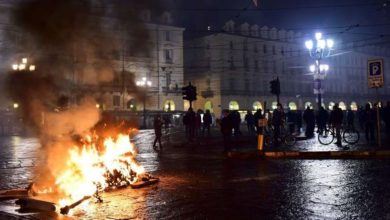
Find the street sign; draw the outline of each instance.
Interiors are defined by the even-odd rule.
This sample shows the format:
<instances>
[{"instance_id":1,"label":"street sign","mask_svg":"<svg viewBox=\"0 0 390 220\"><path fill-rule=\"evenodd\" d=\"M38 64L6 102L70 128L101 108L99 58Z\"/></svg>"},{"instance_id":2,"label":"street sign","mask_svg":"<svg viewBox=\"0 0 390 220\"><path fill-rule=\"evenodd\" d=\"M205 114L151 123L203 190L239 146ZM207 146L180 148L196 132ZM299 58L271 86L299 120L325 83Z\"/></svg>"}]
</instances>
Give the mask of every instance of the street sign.
<instances>
[{"instance_id":1,"label":"street sign","mask_svg":"<svg viewBox=\"0 0 390 220\"><path fill-rule=\"evenodd\" d=\"M367 75L368 79L368 87L371 88L376 88L383 87L384 83L384 76L383 63L383 59L376 59L374 60L368 60L368 71Z\"/></svg>"}]
</instances>

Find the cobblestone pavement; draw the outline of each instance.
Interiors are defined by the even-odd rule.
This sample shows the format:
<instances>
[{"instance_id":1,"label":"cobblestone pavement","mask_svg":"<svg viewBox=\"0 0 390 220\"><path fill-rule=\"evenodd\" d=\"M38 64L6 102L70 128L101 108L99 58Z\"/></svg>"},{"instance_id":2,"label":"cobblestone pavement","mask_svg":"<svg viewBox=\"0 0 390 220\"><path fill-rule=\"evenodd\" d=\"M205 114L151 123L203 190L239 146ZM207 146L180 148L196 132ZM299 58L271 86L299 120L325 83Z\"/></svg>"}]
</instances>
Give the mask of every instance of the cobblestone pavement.
<instances>
[{"instance_id":1,"label":"cobblestone pavement","mask_svg":"<svg viewBox=\"0 0 390 220\"><path fill-rule=\"evenodd\" d=\"M159 155L153 151L151 145L154 133L150 130L143 130L133 139L139 149L138 161L143 165L147 171L160 178L159 184L141 189L126 189L104 194L104 203L98 204L91 202L87 208L79 208L68 218L73 219L266 219L390 219L390 160L234 160L226 158L216 138L212 141L202 141L200 146L181 144L184 138L182 134L176 134L171 137L171 144L166 146L163 153ZM33 138L12 137L0 139L0 189L7 189L25 187L31 179L35 160L34 153L39 152L39 142ZM13 201L2 201L0 205L0 219L33 219L65 219L61 216L53 213L37 214L22 214L17 212ZM303 141L298 143L308 149L314 146L315 142Z\"/></svg>"}]
</instances>

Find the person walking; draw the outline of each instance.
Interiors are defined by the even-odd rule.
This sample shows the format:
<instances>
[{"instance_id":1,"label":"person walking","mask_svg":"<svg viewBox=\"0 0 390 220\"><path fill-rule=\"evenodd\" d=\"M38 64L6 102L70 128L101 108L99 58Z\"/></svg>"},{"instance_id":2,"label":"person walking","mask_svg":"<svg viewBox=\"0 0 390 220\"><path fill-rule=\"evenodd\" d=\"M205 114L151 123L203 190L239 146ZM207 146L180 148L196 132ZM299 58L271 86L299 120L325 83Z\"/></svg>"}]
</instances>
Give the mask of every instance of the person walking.
<instances>
[{"instance_id":1,"label":"person walking","mask_svg":"<svg viewBox=\"0 0 390 220\"><path fill-rule=\"evenodd\" d=\"M352 129L355 128L354 125L355 115L351 108L350 107L347 111L347 127Z\"/></svg>"},{"instance_id":2,"label":"person walking","mask_svg":"<svg viewBox=\"0 0 390 220\"><path fill-rule=\"evenodd\" d=\"M241 117L239 112L237 111L232 111L230 115L232 120L234 133L234 136L238 136L241 135L240 127L241 123Z\"/></svg>"},{"instance_id":3,"label":"person walking","mask_svg":"<svg viewBox=\"0 0 390 220\"><path fill-rule=\"evenodd\" d=\"M329 119L329 115L327 111L326 112L325 108L321 106L320 110L318 111L317 120L318 131L321 132L325 130L326 126L327 123Z\"/></svg>"},{"instance_id":4,"label":"person walking","mask_svg":"<svg viewBox=\"0 0 390 220\"><path fill-rule=\"evenodd\" d=\"M306 127L305 134L307 138L312 138L314 136L315 118L314 111L309 107L311 106L307 106L307 107L303 114L303 119L305 122L306 123Z\"/></svg>"},{"instance_id":5,"label":"person walking","mask_svg":"<svg viewBox=\"0 0 390 220\"><path fill-rule=\"evenodd\" d=\"M229 110L226 109L222 111L222 117L220 123L220 127L223 138L224 151L227 152L231 149L231 142L232 128L233 128L232 124L231 117L229 117Z\"/></svg>"},{"instance_id":6,"label":"person walking","mask_svg":"<svg viewBox=\"0 0 390 220\"><path fill-rule=\"evenodd\" d=\"M272 124L274 128L274 142L276 146L279 144L279 143L281 128L283 125L285 120L285 116L282 105L279 102L277 105L277 109L274 110L272 120Z\"/></svg>"},{"instance_id":7,"label":"person walking","mask_svg":"<svg viewBox=\"0 0 390 220\"><path fill-rule=\"evenodd\" d=\"M254 132L254 128L255 124L254 115L253 116L252 111L248 110L246 115L245 116L245 120L246 122L249 135L252 135Z\"/></svg>"},{"instance_id":8,"label":"person walking","mask_svg":"<svg viewBox=\"0 0 390 220\"><path fill-rule=\"evenodd\" d=\"M210 136L210 127L212 123L212 117L210 111L211 110L206 110L206 112L203 116L203 128L202 132L204 136L205 132L205 130L207 130L207 134L209 138Z\"/></svg>"},{"instance_id":9,"label":"person walking","mask_svg":"<svg viewBox=\"0 0 390 220\"><path fill-rule=\"evenodd\" d=\"M387 141L390 142L390 101L387 101L386 107L383 110L383 120L385 124L386 128L386 131Z\"/></svg>"},{"instance_id":10,"label":"person walking","mask_svg":"<svg viewBox=\"0 0 390 220\"><path fill-rule=\"evenodd\" d=\"M336 139L337 137L336 145L338 146L342 146L341 137L341 127L343 120L343 113L341 109L341 107L340 109L337 103L333 106L333 111L331 112L330 121L334 129L336 129Z\"/></svg>"},{"instance_id":11,"label":"person walking","mask_svg":"<svg viewBox=\"0 0 390 220\"><path fill-rule=\"evenodd\" d=\"M374 143L375 141L375 129L376 117L376 113L371 107L369 103L367 103L363 114L363 122L365 131L365 135L367 143Z\"/></svg>"},{"instance_id":12,"label":"person walking","mask_svg":"<svg viewBox=\"0 0 390 220\"><path fill-rule=\"evenodd\" d=\"M188 132L188 136L187 137L189 142L192 142L194 138L195 134L196 121L195 118L195 113L192 108L189 108L184 117L185 119L185 123L187 127ZM184 118L183 121L184 123Z\"/></svg>"},{"instance_id":13,"label":"person walking","mask_svg":"<svg viewBox=\"0 0 390 220\"><path fill-rule=\"evenodd\" d=\"M261 127L259 125L259 120L263 118L262 110L260 109L258 109L255 113L253 119L254 117L254 123L256 130L257 134L260 134L261 130Z\"/></svg>"},{"instance_id":14,"label":"person walking","mask_svg":"<svg viewBox=\"0 0 390 220\"><path fill-rule=\"evenodd\" d=\"M163 147L162 146L161 140L162 134L162 128L163 122L160 115L156 115L154 119L153 126L154 124L155 139L153 145L153 149L158 152L162 151ZM157 141L159 145L157 147Z\"/></svg>"}]
</instances>

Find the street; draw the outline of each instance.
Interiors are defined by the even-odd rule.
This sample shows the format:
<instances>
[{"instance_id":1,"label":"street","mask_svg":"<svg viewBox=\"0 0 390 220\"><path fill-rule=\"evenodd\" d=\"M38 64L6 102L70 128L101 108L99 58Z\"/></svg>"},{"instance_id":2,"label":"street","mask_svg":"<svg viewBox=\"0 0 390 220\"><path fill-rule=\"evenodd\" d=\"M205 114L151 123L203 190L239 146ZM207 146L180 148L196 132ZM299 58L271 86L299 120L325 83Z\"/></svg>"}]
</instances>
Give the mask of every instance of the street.
<instances>
[{"instance_id":1,"label":"street","mask_svg":"<svg viewBox=\"0 0 390 220\"><path fill-rule=\"evenodd\" d=\"M389 201L390 197L389 175L390 161L384 160L276 160L262 159L242 160L226 159L221 146L200 146L196 148L172 144L164 149L164 153L157 155L150 146L154 136L152 130L143 130L133 139L139 149L138 160L147 171L160 178L160 183L141 189L126 189L104 194L102 203L90 202L88 208L78 208L69 217L75 219L260 219L390 219ZM1 148L0 189L9 189L26 187L31 180L35 159L34 154L40 151L37 139L20 137L1 137ZM62 217L58 214L22 214L15 211L18 207L11 201L2 201L0 205L0 218L7 219L17 216L21 219L58 219ZM297 144L306 145L311 143L303 141Z\"/></svg>"}]
</instances>

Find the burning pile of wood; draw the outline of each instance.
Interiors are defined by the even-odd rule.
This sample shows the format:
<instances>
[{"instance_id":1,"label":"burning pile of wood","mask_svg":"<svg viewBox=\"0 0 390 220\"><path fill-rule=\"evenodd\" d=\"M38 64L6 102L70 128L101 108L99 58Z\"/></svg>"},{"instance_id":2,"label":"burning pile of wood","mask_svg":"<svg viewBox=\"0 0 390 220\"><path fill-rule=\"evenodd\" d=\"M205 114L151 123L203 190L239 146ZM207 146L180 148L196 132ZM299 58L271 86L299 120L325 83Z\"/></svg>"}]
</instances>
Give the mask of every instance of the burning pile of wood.
<instances>
[{"instance_id":1,"label":"burning pile of wood","mask_svg":"<svg viewBox=\"0 0 390 220\"><path fill-rule=\"evenodd\" d=\"M25 189L0 192L0 199L17 199L16 204L20 205L21 209L43 211L58 211L62 214L66 214L72 209L87 200L95 198L97 202L102 202L101 192L102 193L127 187L135 188L139 188L157 183L159 179L145 172L144 168L136 162L135 158L136 152L135 146L131 143L127 135L119 135L115 138L105 138L101 145L94 141L93 138L86 139L81 146L74 146L70 148L68 158L61 171L55 177L55 182L52 188L41 188L32 183ZM55 202L46 200L41 198L55 198L59 200Z\"/></svg>"}]
</instances>

